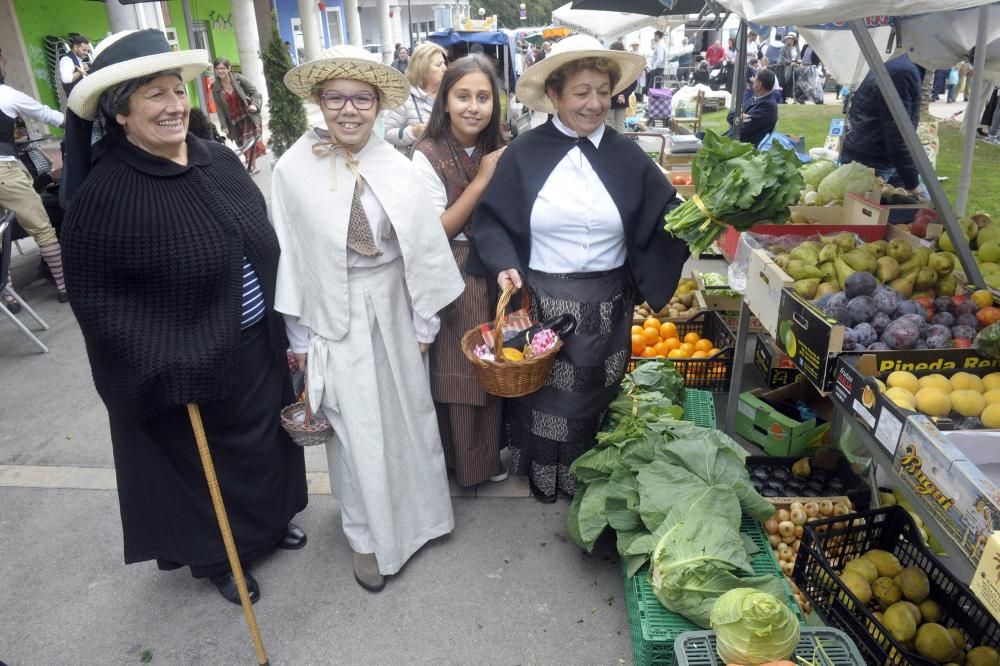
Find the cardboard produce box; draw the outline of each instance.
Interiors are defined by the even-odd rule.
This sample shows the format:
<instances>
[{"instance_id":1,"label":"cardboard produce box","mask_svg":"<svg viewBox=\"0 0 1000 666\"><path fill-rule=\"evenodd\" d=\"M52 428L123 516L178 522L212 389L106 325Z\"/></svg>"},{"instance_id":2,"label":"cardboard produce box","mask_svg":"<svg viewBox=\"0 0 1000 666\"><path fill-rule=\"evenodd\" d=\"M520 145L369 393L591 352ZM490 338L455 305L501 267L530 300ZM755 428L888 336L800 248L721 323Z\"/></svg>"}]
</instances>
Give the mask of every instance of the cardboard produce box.
<instances>
[{"instance_id":1,"label":"cardboard produce box","mask_svg":"<svg viewBox=\"0 0 1000 666\"><path fill-rule=\"evenodd\" d=\"M990 538L1000 527L1000 474L996 463L997 457L995 452L1000 445L1000 432L966 431L944 434L927 417L916 415L907 419L894 460L893 470L901 482L909 485L919 494L925 505L974 565L979 562ZM982 470L976 460L985 466Z\"/></svg>"},{"instance_id":2,"label":"cardboard produce box","mask_svg":"<svg viewBox=\"0 0 1000 666\"><path fill-rule=\"evenodd\" d=\"M733 290L729 287L708 286L704 283L702 271L693 270L692 277L696 283L700 298L699 300L705 302L705 309L721 311L739 311L742 305L742 298L738 293L734 294L728 293Z\"/></svg>"},{"instance_id":3,"label":"cardboard produce box","mask_svg":"<svg viewBox=\"0 0 1000 666\"><path fill-rule=\"evenodd\" d=\"M754 363L765 378L765 385L769 388L779 388L801 380L801 374L791 361L788 356L779 350L772 337L766 334L760 334L757 338L754 355Z\"/></svg>"},{"instance_id":4,"label":"cardboard produce box","mask_svg":"<svg viewBox=\"0 0 1000 666\"><path fill-rule=\"evenodd\" d=\"M740 394L735 426L737 434L762 447L768 455L797 457L811 454L828 445L830 428L828 406L807 383L799 382L775 390L759 389ZM816 416L802 420L789 417L767 402L783 402L794 403L801 400L815 410ZM825 419L819 414L825 414Z\"/></svg>"},{"instance_id":5,"label":"cardboard produce box","mask_svg":"<svg viewBox=\"0 0 1000 666\"><path fill-rule=\"evenodd\" d=\"M844 199L844 224L902 224L911 222L920 209L930 207L927 203L895 205L881 204L871 199L849 192Z\"/></svg>"},{"instance_id":6,"label":"cardboard produce box","mask_svg":"<svg viewBox=\"0 0 1000 666\"><path fill-rule=\"evenodd\" d=\"M864 240L870 242L885 238L886 230L885 225L873 224L851 225L839 222L831 224L769 224L765 223L754 226L750 232L756 235L779 236L790 236L833 235L846 231L856 234ZM728 226L716 241L725 258L732 263L736 255L743 232L738 231ZM804 207L805 208L822 209L822 207L813 207ZM799 207L793 207L789 210L794 210Z\"/></svg>"},{"instance_id":7,"label":"cardboard produce box","mask_svg":"<svg viewBox=\"0 0 1000 666\"><path fill-rule=\"evenodd\" d=\"M996 568L1000 560L1000 531L996 531L990 537L987 542L970 586L972 591L990 612L996 620L1000 623L1000 569Z\"/></svg>"}]
</instances>

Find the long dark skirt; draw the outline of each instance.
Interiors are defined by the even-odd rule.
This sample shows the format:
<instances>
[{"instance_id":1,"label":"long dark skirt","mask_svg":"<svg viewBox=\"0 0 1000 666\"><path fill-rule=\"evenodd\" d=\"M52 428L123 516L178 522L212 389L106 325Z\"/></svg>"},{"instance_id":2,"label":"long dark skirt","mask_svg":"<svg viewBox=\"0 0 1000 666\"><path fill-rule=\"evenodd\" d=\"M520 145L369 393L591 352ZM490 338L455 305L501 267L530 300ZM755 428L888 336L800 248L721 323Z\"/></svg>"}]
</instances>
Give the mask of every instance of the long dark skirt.
<instances>
[{"instance_id":1,"label":"long dark skirt","mask_svg":"<svg viewBox=\"0 0 1000 666\"><path fill-rule=\"evenodd\" d=\"M269 350L266 327L259 323L243 331L233 396L199 406L226 510L241 560L248 560L275 546L284 536L288 521L306 506L307 496L303 450L292 442L280 426L279 409L293 401L287 366ZM125 563L157 559L162 569L190 566L195 576L206 576L229 569L227 559L186 407L179 407L146 421L134 421L111 413L110 422L124 540Z\"/></svg>"},{"instance_id":2,"label":"long dark skirt","mask_svg":"<svg viewBox=\"0 0 1000 666\"><path fill-rule=\"evenodd\" d=\"M506 431L513 469L517 474L529 474L536 487L548 496L560 490L569 495L575 494L575 484L569 473L570 464L595 444L595 437L627 367L630 350L629 333L634 302L634 292L626 268L606 272L554 275L529 270L526 276L532 299L531 316L539 322L567 312L576 316L578 324L574 333L566 337L563 348L554 362L546 383L538 392L507 402Z\"/></svg>"}]
</instances>

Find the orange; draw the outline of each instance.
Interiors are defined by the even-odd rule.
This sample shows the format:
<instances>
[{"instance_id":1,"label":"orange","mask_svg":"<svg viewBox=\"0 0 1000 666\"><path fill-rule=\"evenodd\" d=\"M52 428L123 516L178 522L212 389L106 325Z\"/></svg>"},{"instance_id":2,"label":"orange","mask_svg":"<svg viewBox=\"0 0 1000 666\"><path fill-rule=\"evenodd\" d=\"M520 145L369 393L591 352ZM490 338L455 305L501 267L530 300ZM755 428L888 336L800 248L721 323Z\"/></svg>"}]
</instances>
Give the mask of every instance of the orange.
<instances>
[{"instance_id":1,"label":"orange","mask_svg":"<svg viewBox=\"0 0 1000 666\"><path fill-rule=\"evenodd\" d=\"M673 350L679 348L681 344L680 340L676 337L672 337L665 340L664 339L664 343L668 346L668 350Z\"/></svg>"},{"instance_id":2,"label":"orange","mask_svg":"<svg viewBox=\"0 0 1000 666\"><path fill-rule=\"evenodd\" d=\"M697 350L692 353L691 356L692 359L703 359L708 357L707 351L701 350Z\"/></svg>"},{"instance_id":3,"label":"orange","mask_svg":"<svg viewBox=\"0 0 1000 666\"><path fill-rule=\"evenodd\" d=\"M693 344L686 342L680 345L679 349L684 351L686 358L690 357L695 350Z\"/></svg>"},{"instance_id":4,"label":"orange","mask_svg":"<svg viewBox=\"0 0 1000 666\"><path fill-rule=\"evenodd\" d=\"M683 350L679 349L674 349L668 353L667 357L671 359L683 359L687 358L687 354Z\"/></svg>"},{"instance_id":5,"label":"orange","mask_svg":"<svg viewBox=\"0 0 1000 666\"><path fill-rule=\"evenodd\" d=\"M651 346L655 344L660 341L659 333L658 329L655 329L651 327L645 327L642 334L646 344Z\"/></svg>"},{"instance_id":6,"label":"orange","mask_svg":"<svg viewBox=\"0 0 1000 666\"><path fill-rule=\"evenodd\" d=\"M638 325L633 325L631 328L631 333L634 334L641 334L643 329L643 327Z\"/></svg>"},{"instance_id":7,"label":"orange","mask_svg":"<svg viewBox=\"0 0 1000 666\"><path fill-rule=\"evenodd\" d=\"M722 352L721 351L720 349L715 347L713 347L709 350L708 354L710 358L711 357Z\"/></svg>"},{"instance_id":8,"label":"orange","mask_svg":"<svg viewBox=\"0 0 1000 666\"><path fill-rule=\"evenodd\" d=\"M671 338L677 338L677 330L676 325L672 322L666 322L661 325L659 329L660 337L665 340Z\"/></svg>"},{"instance_id":9,"label":"orange","mask_svg":"<svg viewBox=\"0 0 1000 666\"><path fill-rule=\"evenodd\" d=\"M645 320L643 324L644 328L655 328L658 330L660 326L660 322L654 317L650 316Z\"/></svg>"},{"instance_id":10,"label":"orange","mask_svg":"<svg viewBox=\"0 0 1000 666\"><path fill-rule=\"evenodd\" d=\"M650 358L655 357L656 353L654 347L645 347L640 354L640 356L646 358Z\"/></svg>"},{"instance_id":11,"label":"orange","mask_svg":"<svg viewBox=\"0 0 1000 666\"><path fill-rule=\"evenodd\" d=\"M686 334L683 339L685 343L689 343L693 345L699 341L702 337L697 333L693 331Z\"/></svg>"},{"instance_id":12,"label":"orange","mask_svg":"<svg viewBox=\"0 0 1000 666\"><path fill-rule=\"evenodd\" d=\"M641 354L641 353L646 346L644 337L641 334L642 329L640 327L640 334L633 333L631 337L631 348L633 356Z\"/></svg>"},{"instance_id":13,"label":"orange","mask_svg":"<svg viewBox=\"0 0 1000 666\"><path fill-rule=\"evenodd\" d=\"M699 339L695 344L695 350L700 351L707 352L713 348L713 344L711 340L705 339Z\"/></svg>"},{"instance_id":14,"label":"orange","mask_svg":"<svg viewBox=\"0 0 1000 666\"><path fill-rule=\"evenodd\" d=\"M671 349L664 340L655 344L654 347L657 356L666 356Z\"/></svg>"}]
</instances>

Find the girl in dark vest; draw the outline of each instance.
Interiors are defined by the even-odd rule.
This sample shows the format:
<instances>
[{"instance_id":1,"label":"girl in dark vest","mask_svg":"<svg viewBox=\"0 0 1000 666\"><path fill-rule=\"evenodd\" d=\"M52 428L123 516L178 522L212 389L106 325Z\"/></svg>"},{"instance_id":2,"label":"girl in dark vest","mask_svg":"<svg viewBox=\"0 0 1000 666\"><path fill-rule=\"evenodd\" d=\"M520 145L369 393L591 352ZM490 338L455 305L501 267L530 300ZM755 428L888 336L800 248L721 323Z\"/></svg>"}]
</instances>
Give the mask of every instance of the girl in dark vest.
<instances>
[{"instance_id":1,"label":"girl in dark vest","mask_svg":"<svg viewBox=\"0 0 1000 666\"><path fill-rule=\"evenodd\" d=\"M491 60L481 55L470 55L453 62L445 73L424 136L417 145L412 162L422 175L450 242L453 254L465 280L465 290L453 306L441 313L441 330L430 350L431 383L447 465L453 469L459 486L472 486L485 480L500 481L508 476L500 460L502 400L486 393L477 383L472 368L461 352L461 339L465 332L492 318L496 295L493 281L483 276L467 274L465 267L473 248L468 233L468 225L473 209L492 178L497 162L504 150L500 130L500 109L497 76Z\"/></svg>"}]
</instances>

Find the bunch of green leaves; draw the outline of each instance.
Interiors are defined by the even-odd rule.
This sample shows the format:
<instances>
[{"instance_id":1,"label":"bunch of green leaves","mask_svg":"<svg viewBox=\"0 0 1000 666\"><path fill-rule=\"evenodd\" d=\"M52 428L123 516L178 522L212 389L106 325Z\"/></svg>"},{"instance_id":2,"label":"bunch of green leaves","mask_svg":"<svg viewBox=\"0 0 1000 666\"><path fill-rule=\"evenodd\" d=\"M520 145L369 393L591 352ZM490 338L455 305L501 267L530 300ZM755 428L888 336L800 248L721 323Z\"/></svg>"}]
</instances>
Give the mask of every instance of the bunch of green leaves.
<instances>
[{"instance_id":1,"label":"bunch of green leaves","mask_svg":"<svg viewBox=\"0 0 1000 666\"><path fill-rule=\"evenodd\" d=\"M683 404L684 398L684 379L676 370L672 362L661 359L647 361L640 361L637 366L631 373L627 373L621 383L621 388L624 393L629 393L635 390L657 391L677 404Z\"/></svg>"},{"instance_id":2,"label":"bunch of green leaves","mask_svg":"<svg viewBox=\"0 0 1000 666\"><path fill-rule=\"evenodd\" d=\"M799 200L804 181L798 170L801 163L793 150L785 148L776 142L766 151L756 151L752 145L735 141L707 130L702 145L693 161L692 172L701 206L692 198L666 215L665 229L674 236L683 239L695 255L705 251L728 226L744 231L759 223L783 224L791 216L788 207Z\"/></svg>"}]
</instances>

